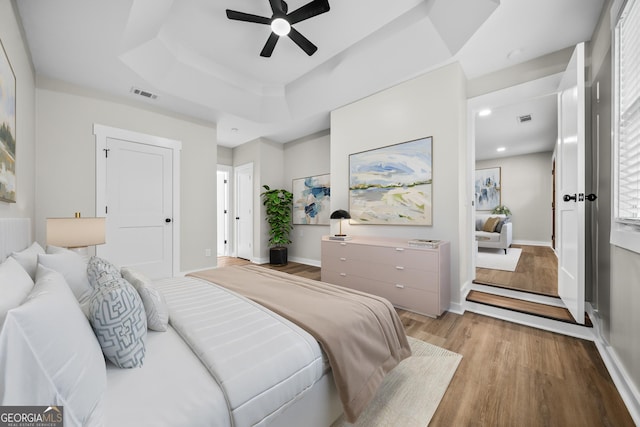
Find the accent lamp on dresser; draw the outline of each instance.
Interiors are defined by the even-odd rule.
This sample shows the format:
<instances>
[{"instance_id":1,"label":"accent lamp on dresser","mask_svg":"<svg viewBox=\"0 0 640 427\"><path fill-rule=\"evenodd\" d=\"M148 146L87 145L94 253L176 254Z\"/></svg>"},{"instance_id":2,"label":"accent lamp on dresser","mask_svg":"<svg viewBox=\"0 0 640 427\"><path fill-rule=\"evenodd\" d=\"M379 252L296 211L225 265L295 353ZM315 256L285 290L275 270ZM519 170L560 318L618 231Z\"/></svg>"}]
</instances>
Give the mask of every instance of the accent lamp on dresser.
<instances>
[{"instance_id":1,"label":"accent lamp on dresser","mask_svg":"<svg viewBox=\"0 0 640 427\"><path fill-rule=\"evenodd\" d=\"M450 300L450 242L439 241L432 245L413 246L406 238L354 237L348 241L336 241L325 235L322 239L321 270L321 280L327 282L380 296L387 299L395 306L436 318L448 309Z\"/></svg>"}]
</instances>

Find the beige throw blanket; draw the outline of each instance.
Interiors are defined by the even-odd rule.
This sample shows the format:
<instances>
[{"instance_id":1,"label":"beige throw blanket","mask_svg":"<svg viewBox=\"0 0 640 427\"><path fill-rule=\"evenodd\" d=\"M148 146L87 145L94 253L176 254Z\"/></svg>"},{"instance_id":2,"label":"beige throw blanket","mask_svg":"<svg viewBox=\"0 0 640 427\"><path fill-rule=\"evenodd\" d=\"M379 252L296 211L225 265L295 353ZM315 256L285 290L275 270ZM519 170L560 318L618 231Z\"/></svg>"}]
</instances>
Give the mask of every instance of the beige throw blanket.
<instances>
[{"instance_id":1,"label":"beige throw blanket","mask_svg":"<svg viewBox=\"0 0 640 427\"><path fill-rule=\"evenodd\" d=\"M210 281L240 294L283 316L306 330L320 343L330 362L336 386L348 421L354 422L375 394L385 375L402 360L410 356L411 352L402 324L394 308L386 299L353 290L260 267L251 266L235 266L197 272L189 275Z\"/></svg>"}]
</instances>

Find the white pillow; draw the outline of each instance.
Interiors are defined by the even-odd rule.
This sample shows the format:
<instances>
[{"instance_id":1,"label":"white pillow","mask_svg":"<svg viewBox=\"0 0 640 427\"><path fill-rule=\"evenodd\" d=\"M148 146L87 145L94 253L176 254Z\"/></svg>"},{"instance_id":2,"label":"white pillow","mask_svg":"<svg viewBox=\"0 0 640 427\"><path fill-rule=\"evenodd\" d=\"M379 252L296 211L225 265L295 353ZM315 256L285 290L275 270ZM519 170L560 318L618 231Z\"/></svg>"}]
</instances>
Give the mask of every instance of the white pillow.
<instances>
[{"instance_id":1,"label":"white pillow","mask_svg":"<svg viewBox=\"0 0 640 427\"><path fill-rule=\"evenodd\" d=\"M20 264L14 258L8 257L0 266L0 327L3 323L7 312L11 309L19 306L25 299L33 287L34 283L30 276Z\"/></svg>"},{"instance_id":2,"label":"white pillow","mask_svg":"<svg viewBox=\"0 0 640 427\"><path fill-rule=\"evenodd\" d=\"M51 405L64 406L65 426L82 426L91 418L107 389L105 361L97 341L86 318L80 309L74 296L60 274L38 266L36 283L32 291L22 305L8 312L0 336L0 371L4 377L0 384L0 405L10 406L31 405Z\"/></svg>"},{"instance_id":3,"label":"white pillow","mask_svg":"<svg viewBox=\"0 0 640 427\"><path fill-rule=\"evenodd\" d=\"M84 313L88 316L88 309L92 288L89 282L87 274L87 263L83 260L81 256L68 249L63 252L52 254L38 254L38 262L43 266L58 272L63 276L79 303Z\"/></svg>"},{"instance_id":4,"label":"white pillow","mask_svg":"<svg viewBox=\"0 0 640 427\"><path fill-rule=\"evenodd\" d=\"M145 342L147 331L147 322L143 304L139 295L133 287L122 277L95 288L91 298L89 313L89 318L95 334L105 356L118 367L123 368L142 367L145 354Z\"/></svg>"},{"instance_id":5,"label":"white pillow","mask_svg":"<svg viewBox=\"0 0 640 427\"><path fill-rule=\"evenodd\" d=\"M13 252L11 255L27 272L31 277L34 282L35 280L38 258L38 254L45 253L44 249L35 241L30 247L18 252Z\"/></svg>"},{"instance_id":6,"label":"white pillow","mask_svg":"<svg viewBox=\"0 0 640 427\"><path fill-rule=\"evenodd\" d=\"M169 317L168 307L163 294L157 289L150 286L150 280L141 273L124 266L121 270L123 278L132 284L141 297L147 317L148 328L152 330L163 332L167 330Z\"/></svg>"}]
</instances>

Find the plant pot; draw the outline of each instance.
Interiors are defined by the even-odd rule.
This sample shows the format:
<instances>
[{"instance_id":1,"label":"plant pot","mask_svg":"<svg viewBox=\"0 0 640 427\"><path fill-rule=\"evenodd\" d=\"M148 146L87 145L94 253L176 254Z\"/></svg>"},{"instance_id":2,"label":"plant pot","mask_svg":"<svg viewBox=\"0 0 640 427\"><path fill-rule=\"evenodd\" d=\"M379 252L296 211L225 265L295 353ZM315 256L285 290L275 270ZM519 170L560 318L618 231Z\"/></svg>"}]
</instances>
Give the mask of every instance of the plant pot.
<instances>
[{"instance_id":1,"label":"plant pot","mask_svg":"<svg viewBox=\"0 0 640 427\"><path fill-rule=\"evenodd\" d=\"M288 254L287 247L271 247L270 250L270 264L275 265L287 265L287 256Z\"/></svg>"}]
</instances>

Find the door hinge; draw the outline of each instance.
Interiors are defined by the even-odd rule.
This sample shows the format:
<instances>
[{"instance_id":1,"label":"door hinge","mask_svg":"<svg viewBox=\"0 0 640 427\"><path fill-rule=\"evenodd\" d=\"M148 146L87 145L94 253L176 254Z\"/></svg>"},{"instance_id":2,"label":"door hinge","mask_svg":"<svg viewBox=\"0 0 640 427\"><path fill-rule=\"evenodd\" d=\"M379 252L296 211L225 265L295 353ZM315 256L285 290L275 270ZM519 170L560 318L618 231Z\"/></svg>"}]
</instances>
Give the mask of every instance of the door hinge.
<instances>
[{"instance_id":1,"label":"door hinge","mask_svg":"<svg viewBox=\"0 0 640 427\"><path fill-rule=\"evenodd\" d=\"M108 206L105 206L105 214L108 214Z\"/></svg>"}]
</instances>

